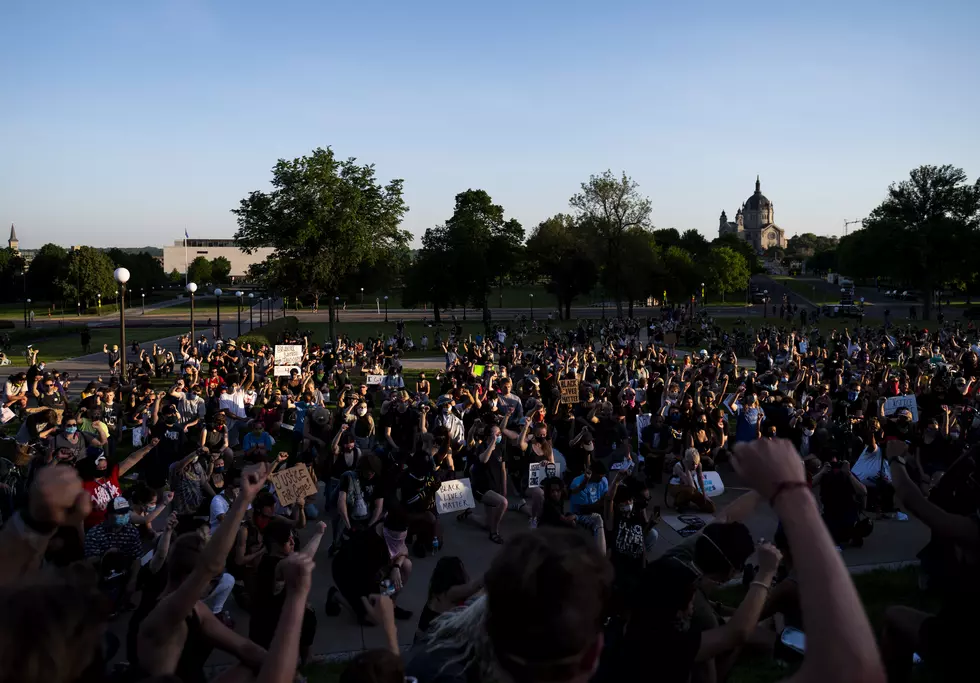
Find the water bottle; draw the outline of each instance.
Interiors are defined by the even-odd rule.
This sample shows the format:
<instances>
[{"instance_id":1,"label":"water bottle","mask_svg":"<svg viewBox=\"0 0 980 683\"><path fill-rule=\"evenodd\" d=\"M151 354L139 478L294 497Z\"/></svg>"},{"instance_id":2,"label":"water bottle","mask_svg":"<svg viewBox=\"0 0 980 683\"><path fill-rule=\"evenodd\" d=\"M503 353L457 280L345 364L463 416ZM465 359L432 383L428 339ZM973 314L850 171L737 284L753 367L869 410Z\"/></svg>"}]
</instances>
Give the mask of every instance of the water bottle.
<instances>
[{"instance_id":1,"label":"water bottle","mask_svg":"<svg viewBox=\"0 0 980 683\"><path fill-rule=\"evenodd\" d=\"M441 544L439 537L434 537L432 543L432 552L435 553L439 552Z\"/></svg>"}]
</instances>

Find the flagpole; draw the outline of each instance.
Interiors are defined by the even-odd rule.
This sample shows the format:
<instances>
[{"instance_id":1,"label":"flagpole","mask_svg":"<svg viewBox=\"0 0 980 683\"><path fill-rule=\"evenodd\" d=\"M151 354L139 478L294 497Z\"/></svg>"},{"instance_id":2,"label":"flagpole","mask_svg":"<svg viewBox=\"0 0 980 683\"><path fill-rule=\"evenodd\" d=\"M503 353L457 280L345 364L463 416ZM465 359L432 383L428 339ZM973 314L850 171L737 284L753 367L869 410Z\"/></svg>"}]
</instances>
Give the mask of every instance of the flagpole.
<instances>
[{"instance_id":1,"label":"flagpole","mask_svg":"<svg viewBox=\"0 0 980 683\"><path fill-rule=\"evenodd\" d=\"M188 259L187 250L187 230L185 226L184 250L185 248L185 288L188 283L189 273Z\"/></svg>"}]
</instances>

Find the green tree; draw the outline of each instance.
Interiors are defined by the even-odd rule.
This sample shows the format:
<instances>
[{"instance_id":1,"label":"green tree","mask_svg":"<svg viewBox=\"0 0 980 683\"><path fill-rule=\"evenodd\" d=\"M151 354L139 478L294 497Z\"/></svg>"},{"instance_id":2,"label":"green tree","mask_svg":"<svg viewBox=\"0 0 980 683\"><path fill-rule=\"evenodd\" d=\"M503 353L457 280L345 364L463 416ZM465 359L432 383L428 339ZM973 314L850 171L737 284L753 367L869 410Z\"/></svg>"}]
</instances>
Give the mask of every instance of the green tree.
<instances>
[{"instance_id":1,"label":"green tree","mask_svg":"<svg viewBox=\"0 0 980 683\"><path fill-rule=\"evenodd\" d=\"M538 276L546 279L545 290L555 295L558 302L560 315L565 319L570 319L570 308L575 298L592 290L597 280L598 269L588 247L588 240L572 216L564 214L558 214L540 223L529 238L526 245L528 260Z\"/></svg>"},{"instance_id":2,"label":"green tree","mask_svg":"<svg viewBox=\"0 0 980 683\"><path fill-rule=\"evenodd\" d=\"M751 275L745 259L741 254L727 246L716 246L710 250L707 259L707 267L704 272L706 286L708 290L721 292L723 302L726 294L741 290L746 289Z\"/></svg>"},{"instance_id":3,"label":"green tree","mask_svg":"<svg viewBox=\"0 0 980 683\"><path fill-rule=\"evenodd\" d=\"M253 191L234 211L238 225L236 238L242 250L249 254L263 246L272 246L274 267L269 267L279 291L296 296L311 295L317 304L323 295L327 295L332 337L335 314L333 297L340 293L345 282L365 263L371 264L384 259L396 248L408 244L410 235L398 228L407 209L402 196L403 180L392 180L384 186L378 183L373 165L358 165L355 159L339 160L331 149L318 148L309 155L289 161L280 159L272 170L272 192Z\"/></svg>"},{"instance_id":4,"label":"green tree","mask_svg":"<svg viewBox=\"0 0 980 683\"><path fill-rule=\"evenodd\" d=\"M750 273L754 274L766 272L764 267L753 245L741 237L735 234L729 233L714 239L711 243L712 247L725 246L731 248L743 256L748 266Z\"/></svg>"},{"instance_id":5,"label":"green tree","mask_svg":"<svg viewBox=\"0 0 980 683\"><path fill-rule=\"evenodd\" d=\"M126 267L130 272L131 278L127 286L130 291L137 292L143 291L148 292L152 289L168 284L168 279L159 260L147 252L140 252L113 248L106 251L115 267Z\"/></svg>"},{"instance_id":6,"label":"green tree","mask_svg":"<svg viewBox=\"0 0 980 683\"><path fill-rule=\"evenodd\" d=\"M85 308L89 308L98 301L99 295L108 302L113 300L117 285L113 275L114 265L106 253L93 247L81 246L71 250L68 255L67 269L61 281L61 289L63 298L69 301L73 301Z\"/></svg>"},{"instance_id":7,"label":"green tree","mask_svg":"<svg viewBox=\"0 0 980 683\"><path fill-rule=\"evenodd\" d=\"M211 260L211 277L213 282L217 284L225 284L230 282L231 263L225 256L219 256Z\"/></svg>"},{"instance_id":8,"label":"green tree","mask_svg":"<svg viewBox=\"0 0 980 683\"><path fill-rule=\"evenodd\" d=\"M168 276L169 284L180 284L185 280L184 276L180 274L178 270L175 267Z\"/></svg>"},{"instance_id":9,"label":"green tree","mask_svg":"<svg viewBox=\"0 0 980 683\"><path fill-rule=\"evenodd\" d=\"M622 251L617 261L620 267L629 277L623 278L621 283L623 295L627 297L628 305L627 316L632 317L635 302L644 300L653 293L662 290L667 281L667 273L652 232L639 227L632 227L624 233L622 241Z\"/></svg>"},{"instance_id":10,"label":"green tree","mask_svg":"<svg viewBox=\"0 0 980 683\"><path fill-rule=\"evenodd\" d=\"M971 259L980 236L980 180L970 185L964 170L950 166L923 166L911 171L909 179L891 185L883 202L871 212L863 227L840 241L840 269L848 275L859 276L888 275L917 289L922 297L924 320L929 318L934 290L948 281L969 279L976 269Z\"/></svg>"},{"instance_id":11,"label":"green tree","mask_svg":"<svg viewBox=\"0 0 980 683\"><path fill-rule=\"evenodd\" d=\"M665 250L663 256L664 267L668 276L665 288L671 300L677 302L688 301L690 297L700 291L701 274L691 254L679 246L672 246Z\"/></svg>"},{"instance_id":12,"label":"green tree","mask_svg":"<svg viewBox=\"0 0 980 683\"><path fill-rule=\"evenodd\" d=\"M693 229L688 229L681 235L679 240L676 244L692 254L696 259L707 255L711 248L710 244L706 238L699 232Z\"/></svg>"},{"instance_id":13,"label":"green tree","mask_svg":"<svg viewBox=\"0 0 980 683\"><path fill-rule=\"evenodd\" d=\"M676 228L664 228L654 230L652 231L657 244L663 249L665 249L671 246L679 246L681 242L681 236Z\"/></svg>"},{"instance_id":14,"label":"green tree","mask_svg":"<svg viewBox=\"0 0 980 683\"><path fill-rule=\"evenodd\" d=\"M625 279L631 275L618 267L617 259L622 254L624 235L631 228L650 229L651 201L640 194L638 184L624 173L618 178L609 169L602 174L591 176L588 182L582 183L580 192L571 197L570 204L578 213L578 218L587 221L595 235L603 280L616 300L617 314L623 316L622 299L625 287Z\"/></svg>"},{"instance_id":15,"label":"green tree","mask_svg":"<svg viewBox=\"0 0 980 683\"><path fill-rule=\"evenodd\" d=\"M202 289L209 283L215 282L212 270L212 261L203 256L196 256L188 267L188 280L195 283Z\"/></svg>"},{"instance_id":16,"label":"green tree","mask_svg":"<svg viewBox=\"0 0 980 683\"><path fill-rule=\"evenodd\" d=\"M53 304L57 301L64 301L64 291L62 287L62 282L66 276L68 265L68 253L66 249L51 243L44 245L37 251L28 268L28 296L36 301L46 301Z\"/></svg>"},{"instance_id":17,"label":"green tree","mask_svg":"<svg viewBox=\"0 0 980 683\"><path fill-rule=\"evenodd\" d=\"M0 251L0 296L6 301L20 301L29 296L25 291L26 286L25 273L26 264L23 258L15 250L3 247Z\"/></svg>"}]
</instances>

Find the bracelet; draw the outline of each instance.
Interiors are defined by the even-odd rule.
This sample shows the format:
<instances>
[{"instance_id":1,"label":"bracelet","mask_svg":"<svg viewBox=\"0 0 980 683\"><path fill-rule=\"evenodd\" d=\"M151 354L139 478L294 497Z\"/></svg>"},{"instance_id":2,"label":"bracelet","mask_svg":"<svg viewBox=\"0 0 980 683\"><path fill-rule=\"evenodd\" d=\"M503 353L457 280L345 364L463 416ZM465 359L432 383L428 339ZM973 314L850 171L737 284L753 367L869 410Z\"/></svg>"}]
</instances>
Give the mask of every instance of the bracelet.
<instances>
[{"instance_id":1,"label":"bracelet","mask_svg":"<svg viewBox=\"0 0 980 683\"><path fill-rule=\"evenodd\" d=\"M765 589L767 592L771 590L771 585L765 583L757 580L750 581L750 586L755 585L759 586Z\"/></svg>"},{"instance_id":2,"label":"bracelet","mask_svg":"<svg viewBox=\"0 0 980 683\"><path fill-rule=\"evenodd\" d=\"M805 481L786 481L777 485L777 486L773 494L769 500L770 506L774 507L775 502L779 495L786 491L801 488L805 488L809 489L809 484Z\"/></svg>"}]
</instances>

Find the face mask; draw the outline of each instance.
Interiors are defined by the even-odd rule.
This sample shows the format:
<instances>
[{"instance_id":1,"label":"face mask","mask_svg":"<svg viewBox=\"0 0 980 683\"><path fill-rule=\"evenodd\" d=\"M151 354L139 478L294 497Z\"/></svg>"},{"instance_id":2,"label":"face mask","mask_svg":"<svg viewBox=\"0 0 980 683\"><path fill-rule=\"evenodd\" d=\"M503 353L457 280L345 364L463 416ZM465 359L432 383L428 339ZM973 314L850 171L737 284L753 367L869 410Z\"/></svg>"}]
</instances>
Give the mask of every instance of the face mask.
<instances>
[{"instance_id":1,"label":"face mask","mask_svg":"<svg viewBox=\"0 0 980 683\"><path fill-rule=\"evenodd\" d=\"M348 451L352 451L354 448L354 444L347 444L344 446L344 450Z\"/></svg>"},{"instance_id":2,"label":"face mask","mask_svg":"<svg viewBox=\"0 0 980 683\"><path fill-rule=\"evenodd\" d=\"M858 399L859 395L859 391L849 391L847 395L849 401L854 401Z\"/></svg>"},{"instance_id":3,"label":"face mask","mask_svg":"<svg viewBox=\"0 0 980 683\"><path fill-rule=\"evenodd\" d=\"M156 503L153 505L147 505L144 510L148 513L152 513L157 507Z\"/></svg>"},{"instance_id":4,"label":"face mask","mask_svg":"<svg viewBox=\"0 0 980 683\"><path fill-rule=\"evenodd\" d=\"M813 430L809 429L804 429L803 432L804 435L808 437L812 436L813 432Z\"/></svg>"},{"instance_id":5,"label":"face mask","mask_svg":"<svg viewBox=\"0 0 980 683\"><path fill-rule=\"evenodd\" d=\"M212 470L216 473L221 473L225 472L225 467L223 466L219 466L221 467L216 467Z\"/></svg>"},{"instance_id":6,"label":"face mask","mask_svg":"<svg viewBox=\"0 0 980 683\"><path fill-rule=\"evenodd\" d=\"M446 405L441 408L441 412L443 415L447 415L450 411L450 409L448 405Z\"/></svg>"},{"instance_id":7,"label":"face mask","mask_svg":"<svg viewBox=\"0 0 980 683\"><path fill-rule=\"evenodd\" d=\"M195 392L190 392L189 395L190 399L192 400L197 398L198 394Z\"/></svg>"},{"instance_id":8,"label":"face mask","mask_svg":"<svg viewBox=\"0 0 980 683\"><path fill-rule=\"evenodd\" d=\"M620 512L627 515L632 513L633 507L633 503L621 505L619 507Z\"/></svg>"},{"instance_id":9,"label":"face mask","mask_svg":"<svg viewBox=\"0 0 980 683\"><path fill-rule=\"evenodd\" d=\"M114 515L113 519L115 526L124 526L130 524L130 513L126 512L128 513Z\"/></svg>"},{"instance_id":10,"label":"face mask","mask_svg":"<svg viewBox=\"0 0 980 683\"><path fill-rule=\"evenodd\" d=\"M500 444L502 441L502 435L498 434L495 438L495 444Z\"/></svg>"},{"instance_id":11,"label":"face mask","mask_svg":"<svg viewBox=\"0 0 980 683\"><path fill-rule=\"evenodd\" d=\"M365 408L359 408L356 413L360 416L365 416L367 413L367 409Z\"/></svg>"},{"instance_id":12,"label":"face mask","mask_svg":"<svg viewBox=\"0 0 980 683\"><path fill-rule=\"evenodd\" d=\"M78 430L78 427L75 425L70 425L65 428L65 433L71 435L75 434Z\"/></svg>"},{"instance_id":13,"label":"face mask","mask_svg":"<svg viewBox=\"0 0 980 683\"><path fill-rule=\"evenodd\" d=\"M952 440L956 440L960 438L960 433L957 431L952 431L948 434Z\"/></svg>"}]
</instances>

